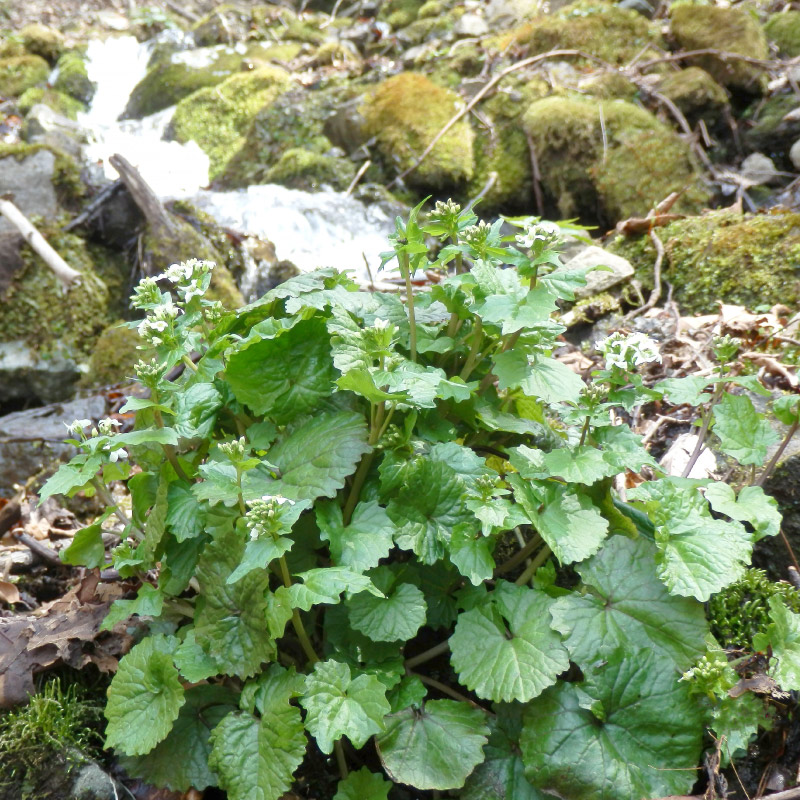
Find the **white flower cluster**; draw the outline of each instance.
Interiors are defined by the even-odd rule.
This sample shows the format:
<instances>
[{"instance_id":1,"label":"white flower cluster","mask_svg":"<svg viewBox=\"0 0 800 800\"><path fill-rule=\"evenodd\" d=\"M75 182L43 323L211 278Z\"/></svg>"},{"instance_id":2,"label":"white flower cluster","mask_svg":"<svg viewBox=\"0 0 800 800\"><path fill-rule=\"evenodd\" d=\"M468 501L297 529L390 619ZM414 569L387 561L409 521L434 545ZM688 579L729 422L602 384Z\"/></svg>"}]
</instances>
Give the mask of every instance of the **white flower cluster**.
<instances>
[{"instance_id":1,"label":"white flower cluster","mask_svg":"<svg viewBox=\"0 0 800 800\"><path fill-rule=\"evenodd\" d=\"M249 537L251 541L255 541L263 534L277 532L275 523L279 519L282 506L294 506L294 501L279 495L275 496L266 495L259 499L248 502L249 509L245 517L245 524L249 531Z\"/></svg>"},{"instance_id":2,"label":"white flower cluster","mask_svg":"<svg viewBox=\"0 0 800 800\"><path fill-rule=\"evenodd\" d=\"M537 242L543 242L543 248L547 248L558 242L562 236L562 232L558 225L552 222L535 219L526 224L524 233L516 235L516 241L521 247L528 248L533 248Z\"/></svg>"},{"instance_id":3,"label":"white flower cluster","mask_svg":"<svg viewBox=\"0 0 800 800\"><path fill-rule=\"evenodd\" d=\"M190 259L189 261L173 264L156 279L165 279L176 285L176 290L184 302L188 303L193 297L202 297L207 289L208 283L204 280L211 272L215 266L214 262L196 259Z\"/></svg>"},{"instance_id":4,"label":"white flower cluster","mask_svg":"<svg viewBox=\"0 0 800 800\"><path fill-rule=\"evenodd\" d=\"M451 199L450 199L445 202L437 200L435 206L432 216L439 218L454 217L458 215L462 207Z\"/></svg>"},{"instance_id":5,"label":"white flower cluster","mask_svg":"<svg viewBox=\"0 0 800 800\"><path fill-rule=\"evenodd\" d=\"M244 460L247 445L245 437L240 437L229 442L221 443L218 446L220 451L233 462Z\"/></svg>"},{"instance_id":6,"label":"white flower cluster","mask_svg":"<svg viewBox=\"0 0 800 800\"><path fill-rule=\"evenodd\" d=\"M161 293L154 278L150 277L146 277L139 281L138 285L134 289L134 293L131 297L130 301L131 307L141 309L150 307L161 302Z\"/></svg>"},{"instance_id":7,"label":"white flower cluster","mask_svg":"<svg viewBox=\"0 0 800 800\"><path fill-rule=\"evenodd\" d=\"M623 370L630 370L644 363L661 362L661 356L656 342L645 334L637 333L626 335L620 332L616 332L597 344L596 349L603 354L605 360L606 368L610 370L617 367Z\"/></svg>"},{"instance_id":8,"label":"white flower cluster","mask_svg":"<svg viewBox=\"0 0 800 800\"><path fill-rule=\"evenodd\" d=\"M151 310L146 317L137 327L140 336L152 345L156 346L164 343L171 338L172 327L176 318L182 313L181 309L174 305L171 299Z\"/></svg>"},{"instance_id":9,"label":"white flower cluster","mask_svg":"<svg viewBox=\"0 0 800 800\"><path fill-rule=\"evenodd\" d=\"M475 225L470 226L464 229L461 233L461 238L470 245L477 248L484 244L486 241L491 229L491 225L482 219Z\"/></svg>"}]
</instances>

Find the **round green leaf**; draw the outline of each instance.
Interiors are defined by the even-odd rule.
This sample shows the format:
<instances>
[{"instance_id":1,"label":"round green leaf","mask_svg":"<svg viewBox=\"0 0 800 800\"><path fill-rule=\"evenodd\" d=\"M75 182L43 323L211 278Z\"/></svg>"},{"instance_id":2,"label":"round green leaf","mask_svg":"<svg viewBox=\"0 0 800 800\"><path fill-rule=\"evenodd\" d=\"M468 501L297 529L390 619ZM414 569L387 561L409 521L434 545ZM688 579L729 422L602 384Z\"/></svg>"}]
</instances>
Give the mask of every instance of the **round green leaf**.
<instances>
[{"instance_id":1,"label":"round green leaf","mask_svg":"<svg viewBox=\"0 0 800 800\"><path fill-rule=\"evenodd\" d=\"M350 623L352 627L372 640L381 642L406 641L414 637L426 618L426 604L422 591L412 584L400 583L384 598L376 597L366 592L362 592L356 595L348 602Z\"/></svg>"},{"instance_id":2,"label":"round green leaf","mask_svg":"<svg viewBox=\"0 0 800 800\"><path fill-rule=\"evenodd\" d=\"M454 633L450 638L451 662L462 683L480 697L498 702L516 700L526 703L555 682L557 675L568 668L569 660L559 636L551 629L549 607L553 600L537 590L501 582L490 597L492 601L460 614Z\"/></svg>"},{"instance_id":3,"label":"round green leaf","mask_svg":"<svg viewBox=\"0 0 800 800\"><path fill-rule=\"evenodd\" d=\"M703 714L700 706L690 697L688 686L681 682L673 664L651 652L640 651L633 655L618 650L587 676L582 685L563 683L548 690L527 706L520 742L527 776L536 787L568 800L626 800L688 794L696 778L696 769L702 748Z\"/></svg>"},{"instance_id":4,"label":"round green leaf","mask_svg":"<svg viewBox=\"0 0 800 800\"><path fill-rule=\"evenodd\" d=\"M386 732L376 737L376 743L383 766L390 778L397 782L407 784L422 790L443 790L460 788L474 768L484 760L483 747L488 739L488 728L484 713L463 702L448 700L432 700L421 709L409 708L386 717Z\"/></svg>"},{"instance_id":5,"label":"round green leaf","mask_svg":"<svg viewBox=\"0 0 800 800\"><path fill-rule=\"evenodd\" d=\"M383 779L380 775L370 772L365 766L356 772L351 772L348 777L340 782L333 800L387 800L391 784Z\"/></svg>"}]
</instances>

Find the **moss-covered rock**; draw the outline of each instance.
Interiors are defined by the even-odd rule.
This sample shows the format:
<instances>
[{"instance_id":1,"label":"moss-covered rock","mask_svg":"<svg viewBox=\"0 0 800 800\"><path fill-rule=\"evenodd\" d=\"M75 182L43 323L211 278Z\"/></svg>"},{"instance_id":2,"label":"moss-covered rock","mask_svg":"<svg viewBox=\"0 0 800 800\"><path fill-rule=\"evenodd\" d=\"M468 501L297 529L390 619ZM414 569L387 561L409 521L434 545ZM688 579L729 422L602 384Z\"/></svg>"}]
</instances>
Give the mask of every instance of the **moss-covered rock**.
<instances>
[{"instance_id":1,"label":"moss-covered rock","mask_svg":"<svg viewBox=\"0 0 800 800\"><path fill-rule=\"evenodd\" d=\"M178 141L185 142L193 139L209 155L210 163L209 175L212 180L222 173L229 161L245 142L245 134L257 113L272 102L289 87L289 78L285 71L275 68L267 67L231 76L217 86L200 89L179 102L171 124L173 134Z\"/></svg>"},{"instance_id":2,"label":"moss-covered rock","mask_svg":"<svg viewBox=\"0 0 800 800\"><path fill-rule=\"evenodd\" d=\"M764 30L770 42L776 45L781 56L792 58L800 55L800 11L791 10L771 15L764 26Z\"/></svg>"},{"instance_id":3,"label":"moss-covered rock","mask_svg":"<svg viewBox=\"0 0 800 800\"><path fill-rule=\"evenodd\" d=\"M752 308L780 303L793 307L800 301L800 277L796 266L800 263L800 214L777 208L765 213L742 215L730 210L723 210L674 222L658 231L665 248L665 259L661 274L674 286L674 297L684 311L691 313L706 313L716 311L718 300ZM642 282L651 281L655 253L646 236L616 240L610 249L628 258L636 267Z\"/></svg>"},{"instance_id":4,"label":"moss-covered rock","mask_svg":"<svg viewBox=\"0 0 800 800\"><path fill-rule=\"evenodd\" d=\"M11 144L0 143L0 160L7 157L11 156L20 161L44 149L48 150L53 153L55 159L52 182L59 203L66 207L72 207L85 196L87 189L80 176L80 168L74 158L55 147L42 143L31 143L22 142Z\"/></svg>"},{"instance_id":5,"label":"moss-covered rock","mask_svg":"<svg viewBox=\"0 0 800 800\"><path fill-rule=\"evenodd\" d=\"M358 97L359 92L357 88L345 85L335 85L319 90L293 89L283 94L259 112L248 130L245 143L232 158L218 181L219 185L229 188L243 187L253 183L269 182L268 173L286 151L298 149L321 156L331 149L332 143L326 134L326 125L333 115L338 112L350 101Z\"/></svg>"},{"instance_id":6,"label":"moss-covered rock","mask_svg":"<svg viewBox=\"0 0 800 800\"><path fill-rule=\"evenodd\" d=\"M639 91L638 87L626 77L618 72L603 72L599 74L591 76L581 81L579 85L580 90L587 92L596 98L607 100L619 99L632 101Z\"/></svg>"},{"instance_id":7,"label":"moss-covered rock","mask_svg":"<svg viewBox=\"0 0 800 800\"><path fill-rule=\"evenodd\" d=\"M343 190L347 188L355 175L355 167L349 159L315 153L301 148L292 148L283 153L277 163L272 166L266 174L266 182L280 184L294 189L313 190L318 189L323 185L329 185L336 189Z\"/></svg>"},{"instance_id":8,"label":"moss-covered rock","mask_svg":"<svg viewBox=\"0 0 800 800\"><path fill-rule=\"evenodd\" d=\"M555 15L542 15L489 41L502 51L510 46L518 47L528 56L556 49L578 49L614 64L624 64L649 45L659 45L661 41L658 29L642 16L634 11L601 3L578 2L565 7Z\"/></svg>"},{"instance_id":9,"label":"moss-covered rock","mask_svg":"<svg viewBox=\"0 0 800 800\"><path fill-rule=\"evenodd\" d=\"M218 6L205 16L192 25L191 30L198 46L206 46L218 44L229 44L245 39L250 32L252 21L251 12L230 2Z\"/></svg>"},{"instance_id":10,"label":"moss-covered rock","mask_svg":"<svg viewBox=\"0 0 800 800\"><path fill-rule=\"evenodd\" d=\"M725 8L709 5L684 4L673 7L670 18L671 32L678 46L684 50L716 49L758 59L766 59L768 55L767 39L759 23L747 9L739 7ZM743 61L731 59L724 60L714 55L695 56L691 61L694 65L702 67L719 83L731 89L753 93L760 93L765 85L763 70Z\"/></svg>"},{"instance_id":11,"label":"moss-covered rock","mask_svg":"<svg viewBox=\"0 0 800 800\"><path fill-rule=\"evenodd\" d=\"M763 102L753 103L752 113L756 118L751 118L751 111L745 112L744 119L753 126L744 131L744 141L749 150L760 152L772 158L780 167L789 171L795 171L789 156L789 152L793 144L800 136L800 121L790 116L787 120L786 115L798 108L797 97L792 93L772 97Z\"/></svg>"},{"instance_id":12,"label":"moss-covered rock","mask_svg":"<svg viewBox=\"0 0 800 800\"><path fill-rule=\"evenodd\" d=\"M163 271L171 264L186 261L194 258L216 262L216 266L212 273L211 283L207 298L221 301L229 309L237 308L244 304L243 298L230 271L224 266L225 260L218 250L197 230L188 222L175 218L175 231L169 235L161 234L157 236L148 231L143 238L143 246L149 274Z\"/></svg>"},{"instance_id":13,"label":"moss-covered rock","mask_svg":"<svg viewBox=\"0 0 800 800\"><path fill-rule=\"evenodd\" d=\"M313 58L314 66L355 66L361 64L361 58L356 49L345 42L330 41L322 44L317 50Z\"/></svg>"},{"instance_id":14,"label":"moss-covered rock","mask_svg":"<svg viewBox=\"0 0 800 800\"><path fill-rule=\"evenodd\" d=\"M53 65L64 51L66 46L65 37L57 30L39 23L32 23L23 27L20 32L20 37L27 52L40 56Z\"/></svg>"},{"instance_id":15,"label":"moss-covered rock","mask_svg":"<svg viewBox=\"0 0 800 800\"><path fill-rule=\"evenodd\" d=\"M0 95L14 97L21 95L28 89L46 81L51 70L44 59L36 55L22 55L0 59Z\"/></svg>"},{"instance_id":16,"label":"moss-covered rock","mask_svg":"<svg viewBox=\"0 0 800 800\"><path fill-rule=\"evenodd\" d=\"M122 382L135 375L134 366L140 359L146 358L147 354L137 348L142 342L137 330L123 326L120 320L110 325L102 332L93 345L89 359L88 370L80 382L84 387L100 387Z\"/></svg>"},{"instance_id":17,"label":"moss-covered rock","mask_svg":"<svg viewBox=\"0 0 800 800\"><path fill-rule=\"evenodd\" d=\"M664 77L658 87L660 92L674 103L692 125L702 119L711 127L715 127L721 121L728 106L728 96L724 89L713 79L709 73L699 67L689 67L685 69L671 73Z\"/></svg>"},{"instance_id":18,"label":"moss-covered rock","mask_svg":"<svg viewBox=\"0 0 800 800\"><path fill-rule=\"evenodd\" d=\"M88 354L95 339L109 322L108 311L110 300L108 289L96 270L85 242L77 236L65 233L44 223L42 233L51 245L71 267L81 272L81 280L65 292L62 284L40 258L26 244L22 251L23 267L14 275L11 285L0 297L3 313L0 317L0 342L23 341L44 356L51 351L67 349L72 352Z\"/></svg>"},{"instance_id":19,"label":"moss-covered rock","mask_svg":"<svg viewBox=\"0 0 800 800\"><path fill-rule=\"evenodd\" d=\"M18 33L0 32L0 60L11 57L25 55L26 51L21 37Z\"/></svg>"},{"instance_id":20,"label":"moss-covered rock","mask_svg":"<svg viewBox=\"0 0 800 800\"><path fill-rule=\"evenodd\" d=\"M54 84L54 88L65 93L82 102L89 104L96 90L96 84L89 79L84 56L75 50L61 56L57 63L58 75Z\"/></svg>"},{"instance_id":21,"label":"moss-covered rock","mask_svg":"<svg viewBox=\"0 0 800 800\"><path fill-rule=\"evenodd\" d=\"M386 0L386 2L382 3L379 12L379 19L388 22L393 28L397 29L405 27L409 25L417 19L420 10L425 4L425 0Z\"/></svg>"},{"instance_id":22,"label":"moss-covered rock","mask_svg":"<svg viewBox=\"0 0 800 800\"><path fill-rule=\"evenodd\" d=\"M644 109L622 100L597 103L566 97L550 97L533 103L524 115L523 123L534 144L544 190L554 202L563 218L578 217L610 224L631 216L641 216L673 191L686 190L678 204L679 210L696 212L709 195L700 188L689 148L677 134Z\"/></svg>"},{"instance_id":23,"label":"moss-covered rock","mask_svg":"<svg viewBox=\"0 0 800 800\"><path fill-rule=\"evenodd\" d=\"M22 113L27 114L36 104L44 104L51 108L59 114L73 120L77 119L77 114L85 110L85 105L71 96L54 89L34 87L25 91L19 98L17 105Z\"/></svg>"},{"instance_id":24,"label":"moss-covered rock","mask_svg":"<svg viewBox=\"0 0 800 800\"><path fill-rule=\"evenodd\" d=\"M461 101L458 95L433 83L430 79L420 73L406 72L385 80L367 99L362 109L367 133L375 137L378 151L391 169L404 170L411 166L458 109ZM474 175L473 140L475 134L463 118L439 140L425 159L405 180L417 189L439 191L452 190L467 183Z\"/></svg>"},{"instance_id":25,"label":"moss-covered rock","mask_svg":"<svg viewBox=\"0 0 800 800\"><path fill-rule=\"evenodd\" d=\"M134 87L123 115L127 119L137 119L154 113L175 104L199 89L217 85L227 78L253 67L267 66L270 61L288 61L299 54L301 47L298 43L270 44L253 42L242 51L229 47L211 47L185 52L176 53L162 58L150 67L143 79Z\"/></svg>"}]
</instances>

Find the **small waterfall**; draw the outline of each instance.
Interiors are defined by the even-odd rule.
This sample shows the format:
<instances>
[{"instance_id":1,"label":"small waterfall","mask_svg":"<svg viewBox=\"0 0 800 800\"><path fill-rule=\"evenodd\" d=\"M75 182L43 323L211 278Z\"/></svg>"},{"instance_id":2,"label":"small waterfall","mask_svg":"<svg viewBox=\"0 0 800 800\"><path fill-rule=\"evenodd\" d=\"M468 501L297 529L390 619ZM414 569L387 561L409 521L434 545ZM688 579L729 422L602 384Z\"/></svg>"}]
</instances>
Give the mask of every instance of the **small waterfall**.
<instances>
[{"instance_id":1,"label":"small waterfall","mask_svg":"<svg viewBox=\"0 0 800 800\"><path fill-rule=\"evenodd\" d=\"M275 244L278 258L293 261L303 272L322 266L348 270L363 282L377 276L381 252L387 249L386 235L394 228L389 215L375 205L367 206L343 193L328 190L312 193L268 184L252 185L245 189L224 192L207 190L209 159L195 142L182 144L163 139L174 110L174 106L140 120L119 121L132 90L146 73L150 52L149 43L140 43L131 35L91 41L87 53L89 78L98 84L90 109L78 119L89 134L91 142L86 149L87 160L102 163L108 177L118 177L106 160L117 152L139 169L143 177L162 200L185 198L209 214L220 224L246 234L269 240ZM192 51L184 51L179 58L192 64Z\"/></svg>"}]
</instances>

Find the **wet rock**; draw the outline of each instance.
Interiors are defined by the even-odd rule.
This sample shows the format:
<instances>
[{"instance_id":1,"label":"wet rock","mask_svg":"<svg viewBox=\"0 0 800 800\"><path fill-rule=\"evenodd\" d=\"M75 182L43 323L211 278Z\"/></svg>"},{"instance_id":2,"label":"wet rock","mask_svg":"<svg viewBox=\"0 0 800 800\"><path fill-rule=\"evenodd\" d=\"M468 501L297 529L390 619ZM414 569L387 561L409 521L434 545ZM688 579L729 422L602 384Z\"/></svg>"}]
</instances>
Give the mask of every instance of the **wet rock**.
<instances>
[{"instance_id":1,"label":"wet rock","mask_svg":"<svg viewBox=\"0 0 800 800\"><path fill-rule=\"evenodd\" d=\"M85 105L79 101L62 92L50 88L34 87L27 90L22 94L17 102L17 106L22 113L27 115L36 105L43 104L49 107L58 114L66 117L71 120L75 120L79 112L85 111Z\"/></svg>"},{"instance_id":2,"label":"wet rock","mask_svg":"<svg viewBox=\"0 0 800 800\"><path fill-rule=\"evenodd\" d=\"M503 28L519 24L540 12L541 4L540 0L490 0L485 10L487 22L494 28Z\"/></svg>"},{"instance_id":3,"label":"wet rock","mask_svg":"<svg viewBox=\"0 0 800 800\"><path fill-rule=\"evenodd\" d=\"M246 9L240 8L233 4L221 4L193 25L191 30L198 45L203 46L241 41L247 37L251 26L251 15Z\"/></svg>"},{"instance_id":4,"label":"wet rock","mask_svg":"<svg viewBox=\"0 0 800 800\"><path fill-rule=\"evenodd\" d=\"M77 50L63 54L56 64L58 74L54 84L54 88L65 93L86 104L90 102L96 90L96 85L89 79L84 57Z\"/></svg>"},{"instance_id":5,"label":"wet rock","mask_svg":"<svg viewBox=\"0 0 800 800\"><path fill-rule=\"evenodd\" d=\"M757 151L767 155L784 168L791 169L788 155L791 147L800 137L800 107L796 98L793 94L778 95L756 105L753 126L746 131L743 138L748 150Z\"/></svg>"},{"instance_id":6,"label":"wet rock","mask_svg":"<svg viewBox=\"0 0 800 800\"><path fill-rule=\"evenodd\" d=\"M467 37L480 37L486 35L489 31L489 27L485 19L480 15L473 13L466 13L458 19L453 28L454 33L458 36Z\"/></svg>"},{"instance_id":7,"label":"wet rock","mask_svg":"<svg viewBox=\"0 0 800 800\"><path fill-rule=\"evenodd\" d=\"M327 185L338 190L346 190L355 175L355 167L352 161L345 158L311 152L302 148L293 148L285 151L277 162L266 173L266 182L279 184L291 188L312 191Z\"/></svg>"},{"instance_id":8,"label":"wet rock","mask_svg":"<svg viewBox=\"0 0 800 800\"><path fill-rule=\"evenodd\" d=\"M31 143L39 143L59 150L75 158L80 157L82 147L86 140L86 134L83 128L76 122L59 114L47 105L39 104L31 109L26 119L25 132L26 140Z\"/></svg>"},{"instance_id":9,"label":"wet rock","mask_svg":"<svg viewBox=\"0 0 800 800\"><path fill-rule=\"evenodd\" d=\"M768 55L767 41L763 30L749 10L740 7L724 8L715 6L677 5L671 9L671 33L679 47L684 50L715 49L759 59L766 59ZM724 60L712 55L692 57L691 63L704 69L712 75L717 82L729 88L752 93L760 93L764 87L763 70L739 60Z\"/></svg>"},{"instance_id":10,"label":"wet rock","mask_svg":"<svg viewBox=\"0 0 800 800\"><path fill-rule=\"evenodd\" d=\"M740 170L742 176L755 185L761 185L771 183L780 177L773 160L761 153L752 153L743 160Z\"/></svg>"},{"instance_id":11,"label":"wet rock","mask_svg":"<svg viewBox=\"0 0 800 800\"><path fill-rule=\"evenodd\" d=\"M289 88L289 77L285 71L272 67L265 67L254 71L231 76L216 86L198 90L178 103L171 125L173 135L180 142L195 141L209 155L210 163L209 176L212 180L222 173L229 162L245 143L245 136L257 113Z\"/></svg>"},{"instance_id":12,"label":"wet rock","mask_svg":"<svg viewBox=\"0 0 800 800\"><path fill-rule=\"evenodd\" d=\"M634 268L628 260L605 250L597 246L589 246L582 250L575 256L564 264L564 270L579 269L590 267L603 267L607 269L596 269L588 273L586 286L580 287L575 290L576 299L584 299L605 291L634 276Z\"/></svg>"},{"instance_id":13,"label":"wet rock","mask_svg":"<svg viewBox=\"0 0 800 800\"><path fill-rule=\"evenodd\" d=\"M23 400L29 398L36 398L44 403L68 397L72 394L75 384L81 375L81 370L73 354L67 348L52 347L43 358L34 348L29 347L23 340L0 342L0 403L12 400Z\"/></svg>"},{"instance_id":14,"label":"wet rock","mask_svg":"<svg viewBox=\"0 0 800 800\"><path fill-rule=\"evenodd\" d=\"M56 159L51 150L41 149L22 158L12 155L0 159L0 195L10 193L16 206L26 215L55 216L58 206L57 196L53 184ZM8 232L16 229L4 218L0 217L0 233Z\"/></svg>"},{"instance_id":15,"label":"wet rock","mask_svg":"<svg viewBox=\"0 0 800 800\"><path fill-rule=\"evenodd\" d=\"M76 772L72 783L70 796L77 800L117 800L124 795L124 789L117 784L115 780L94 761L87 761Z\"/></svg>"}]
</instances>

